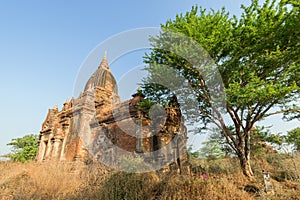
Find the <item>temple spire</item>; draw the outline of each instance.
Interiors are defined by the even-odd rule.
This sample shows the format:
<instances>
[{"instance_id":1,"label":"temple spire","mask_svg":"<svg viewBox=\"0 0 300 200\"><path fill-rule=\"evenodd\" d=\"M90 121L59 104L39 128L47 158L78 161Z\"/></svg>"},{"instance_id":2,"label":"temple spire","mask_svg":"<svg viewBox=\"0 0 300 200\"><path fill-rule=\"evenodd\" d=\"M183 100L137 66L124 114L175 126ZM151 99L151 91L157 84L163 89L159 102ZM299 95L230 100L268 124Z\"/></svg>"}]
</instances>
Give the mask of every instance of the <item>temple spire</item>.
<instances>
[{"instance_id":1,"label":"temple spire","mask_svg":"<svg viewBox=\"0 0 300 200\"><path fill-rule=\"evenodd\" d=\"M107 60L107 51L105 51L104 54L103 60Z\"/></svg>"},{"instance_id":2,"label":"temple spire","mask_svg":"<svg viewBox=\"0 0 300 200\"><path fill-rule=\"evenodd\" d=\"M105 50L104 55L102 61L99 67L103 67L105 69L109 70L107 59L107 53Z\"/></svg>"}]
</instances>

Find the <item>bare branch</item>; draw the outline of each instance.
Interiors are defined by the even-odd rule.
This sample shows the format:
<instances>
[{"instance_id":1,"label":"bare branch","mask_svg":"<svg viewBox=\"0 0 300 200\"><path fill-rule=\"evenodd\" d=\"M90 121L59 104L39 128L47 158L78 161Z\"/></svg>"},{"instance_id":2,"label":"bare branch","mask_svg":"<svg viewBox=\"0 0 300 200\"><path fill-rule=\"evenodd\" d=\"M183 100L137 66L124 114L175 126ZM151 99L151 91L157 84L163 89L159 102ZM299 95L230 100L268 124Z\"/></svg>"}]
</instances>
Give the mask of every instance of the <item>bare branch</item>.
<instances>
[{"instance_id":1,"label":"bare branch","mask_svg":"<svg viewBox=\"0 0 300 200\"><path fill-rule=\"evenodd\" d=\"M291 112L295 113L293 112L298 113L300 114L300 109L289 109L287 110L282 110L266 114L263 115L263 117L267 117L278 114L287 113L293 113Z\"/></svg>"}]
</instances>

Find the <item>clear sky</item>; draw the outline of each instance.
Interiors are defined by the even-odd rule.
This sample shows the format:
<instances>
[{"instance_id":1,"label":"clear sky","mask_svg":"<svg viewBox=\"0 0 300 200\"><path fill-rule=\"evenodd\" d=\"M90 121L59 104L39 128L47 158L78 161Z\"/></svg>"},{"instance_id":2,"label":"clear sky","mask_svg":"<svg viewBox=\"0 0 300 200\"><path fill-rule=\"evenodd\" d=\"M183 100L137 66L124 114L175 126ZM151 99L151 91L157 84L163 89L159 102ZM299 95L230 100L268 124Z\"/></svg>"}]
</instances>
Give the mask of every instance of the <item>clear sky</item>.
<instances>
[{"instance_id":1,"label":"clear sky","mask_svg":"<svg viewBox=\"0 0 300 200\"><path fill-rule=\"evenodd\" d=\"M0 118L0 155L8 152L6 144L12 139L31 133L39 133L42 123L46 116L48 109L52 108L54 104L63 104L67 98L72 96L75 79L81 65L90 52L100 43L111 36L130 29L146 27L158 27L168 19L174 18L177 13L184 13L197 4L206 8L219 9L224 6L232 14L239 15L241 2L248 5L250 0L237 1L233 0L222 1L218 0L200 0L196 1L186 0L158 0L146 1L136 0L118 1L114 0L106 1L61 1L57 0L47 1L35 1L31 0L21 1L14 0L8 1L0 0L0 81L1 85L0 90L1 95L0 102L1 113ZM122 72L130 69L130 61L123 63L117 62L111 69L117 80L122 76ZM136 57L132 56L129 60L143 60L137 53ZM100 60L103 55L99 55Z\"/></svg>"}]
</instances>

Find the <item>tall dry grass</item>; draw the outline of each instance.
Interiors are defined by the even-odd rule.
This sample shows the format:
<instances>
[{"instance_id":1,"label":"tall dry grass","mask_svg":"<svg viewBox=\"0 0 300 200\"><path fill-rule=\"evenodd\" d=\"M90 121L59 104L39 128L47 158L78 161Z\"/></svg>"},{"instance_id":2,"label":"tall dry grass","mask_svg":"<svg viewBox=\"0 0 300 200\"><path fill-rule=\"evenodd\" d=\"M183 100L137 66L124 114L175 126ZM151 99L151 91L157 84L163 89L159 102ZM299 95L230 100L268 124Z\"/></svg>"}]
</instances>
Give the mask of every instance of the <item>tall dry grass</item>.
<instances>
[{"instance_id":1,"label":"tall dry grass","mask_svg":"<svg viewBox=\"0 0 300 200\"><path fill-rule=\"evenodd\" d=\"M10 162L0 162L0 199L77 199L130 200L154 200L158 199L169 200L177 199L180 200L190 199L194 200L209 199L289 199L300 199L300 157L297 158L284 155L269 155L263 158L252 160L253 168L255 175L255 179L251 180L243 176L239 168L239 162L235 159L227 159L207 161L198 159L192 161L193 165L193 174L189 176L180 175L172 173L164 174L160 174L154 172L139 174L111 171L107 168L99 164L81 165L74 165L74 163L31 163L25 164ZM275 191L274 195L265 193L262 174L263 169L269 171L271 176ZM202 176L203 171L207 175L208 179L204 180Z\"/></svg>"},{"instance_id":2,"label":"tall dry grass","mask_svg":"<svg viewBox=\"0 0 300 200\"><path fill-rule=\"evenodd\" d=\"M2 162L0 165L0 198L3 199L63 199L65 195L73 192L80 186L81 182L79 175L75 175L72 172L72 165L65 163L45 163L41 164L35 163L29 163L25 164L10 162Z\"/></svg>"},{"instance_id":3,"label":"tall dry grass","mask_svg":"<svg viewBox=\"0 0 300 200\"><path fill-rule=\"evenodd\" d=\"M81 163L53 163L49 162L39 163L32 162L28 163L4 162L0 162L0 199L36 199L34 200L43 199L66 199L71 196L75 200L82 188L88 188L91 184L95 187L100 187L106 179L106 177L110 175L109 169L100 164L91 164L87 166Z\"/></svg>"}]
</instances>

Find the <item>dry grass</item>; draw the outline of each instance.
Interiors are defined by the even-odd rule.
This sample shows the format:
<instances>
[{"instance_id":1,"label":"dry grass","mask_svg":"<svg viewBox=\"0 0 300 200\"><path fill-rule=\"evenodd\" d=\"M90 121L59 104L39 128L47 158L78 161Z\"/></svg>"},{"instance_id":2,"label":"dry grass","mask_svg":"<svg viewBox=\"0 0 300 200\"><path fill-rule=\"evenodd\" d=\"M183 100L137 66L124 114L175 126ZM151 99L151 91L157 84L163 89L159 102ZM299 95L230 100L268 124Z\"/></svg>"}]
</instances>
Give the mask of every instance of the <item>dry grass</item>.
<instances>
[{"instance_id":1,"label":"dry grass","mask_svg":"<svg viewBox=\"0 0 300 200\"><path fill-rule=\"evenodd\" d=\"M86 166L75 166L69 163L45 163L41 164L35 163L24 164L9 162L0 162L0 199L102 199L107 200L111 199L118 200L144 199L148 200L161 199L168 200L179 199L225 199L292 199L300 199L300 158L294 158L278 155L272 155L264 158L254 160L253 165L255 176L255 180L250 180L244 177L239 169L238 161L234 159L228 159L211 161L193 160L194 169L195 173L190 176L183 176L175 174L159 174L155 173L131 174L120 172L109 172L109 170L99 164L93 164ZM263 178L261 172L262 169L270 171L275 191L275 195L269 195L264 192ZM203 180L201 174L204 171L207 175L209 180Z\"/></svg>"},{"instance_id":2,"label":"dry grass","mask_svg":"<svg viewBox=\"0 0 300 200\"><path fill-rule=\"evenodd\" d=\"M78 175L72 174L72 167L70 164L56 163L46 163L42 164L32 163L25 164L9 162L4 162L0 164L0 198L3 199L62 199L66 194L74 192L74 189L80 187L81 181Z\"/></svg>"}]
</instances>

